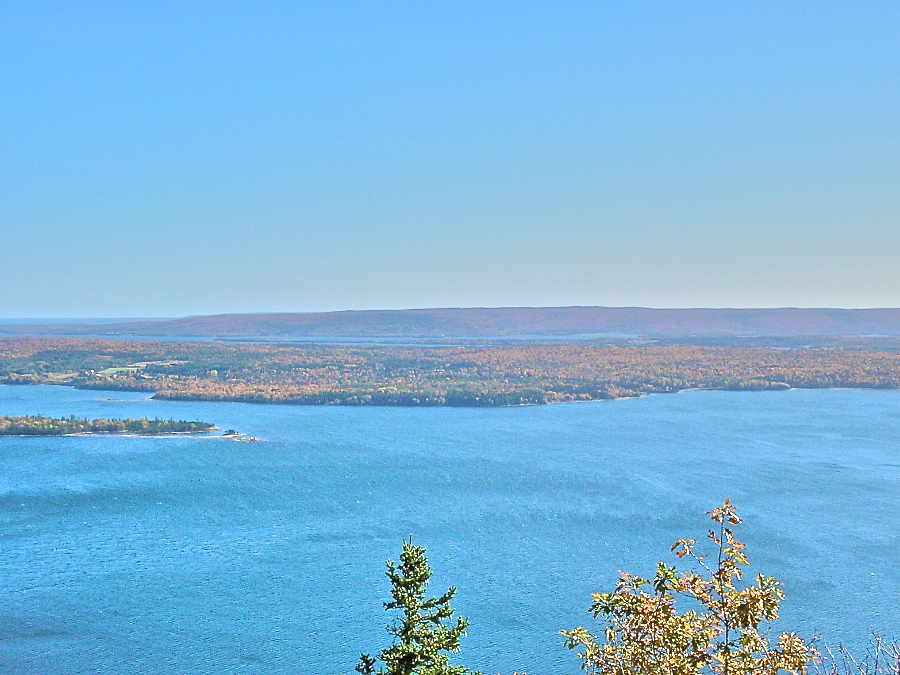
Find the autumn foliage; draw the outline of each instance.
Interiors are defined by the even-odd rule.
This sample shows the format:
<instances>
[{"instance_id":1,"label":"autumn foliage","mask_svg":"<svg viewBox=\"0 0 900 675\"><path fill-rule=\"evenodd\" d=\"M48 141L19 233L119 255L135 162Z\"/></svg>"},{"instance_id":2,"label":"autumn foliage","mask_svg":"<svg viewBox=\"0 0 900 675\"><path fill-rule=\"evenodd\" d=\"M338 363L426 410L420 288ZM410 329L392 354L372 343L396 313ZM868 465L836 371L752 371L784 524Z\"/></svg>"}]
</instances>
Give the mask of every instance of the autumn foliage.
<instances>
[{"instance_id":1,"label":"autumn foliage","mask_svg":"<svg viewBox=\"0 0 900 675\"><path fill-rule=\"evenodd\" d=\"M784 597L781 584L771 577L758 575L754 584L740 586L749 560L732 528L742 523L729 499L709 514L717 526L707 534L715 552L711 560L698 553L696 540L680 540L672 547L680 559L688 559L700 569L681 572L661 562L652 581L623 572L614 592L595 594L591 613L606 622L605 639L602 643L584 627L562 632L570 649L579 649L584 670L593 675L688 675L705 671L721 675L776 675L782 671L802 675L818 657L818 652L794 633L784 632L773 643L763 625L778 618L779 606ZM692 609L679 611L678 598L687 600Z\"/></svg>"},{"instance_id":2,"label":"autumn foliage","mask_svg":"<svg viewBox=\"0 0 900 675\"><path fill-rule=\"evenodd\" d=\"M751 390L844 387L900 389L900 352L853 349L789 349L692 346L688 345L642 346L560 344L448 346L376 346L233 344L186 342L127 342L110 340L20 338L0 340L0 383L70 384L78 387L155 392L156 398L269 403L483 407L611 399L692 389Z\"/></svg>"}]
</instances>

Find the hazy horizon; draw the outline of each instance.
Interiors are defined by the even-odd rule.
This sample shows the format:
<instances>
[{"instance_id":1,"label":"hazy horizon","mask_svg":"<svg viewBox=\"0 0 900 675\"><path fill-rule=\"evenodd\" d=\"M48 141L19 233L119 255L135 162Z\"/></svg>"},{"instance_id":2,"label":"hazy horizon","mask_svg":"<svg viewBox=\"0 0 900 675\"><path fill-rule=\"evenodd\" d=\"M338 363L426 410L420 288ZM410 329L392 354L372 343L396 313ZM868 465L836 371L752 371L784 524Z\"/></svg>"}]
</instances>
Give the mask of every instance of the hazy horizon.
<instances>
[{"instance_id":1,"label":"hazy horizon","mask_svg":"<svg viewBox=\"0 0 900 675\"><path fill-rule=\"evenodd\" d=\"M0 186L3 263L0 267L0 317L175 317L210 314L488 306L803 307L900 307L900 53L900 6L894 3L792 5L774 2L734 5L483 3L411 6L391 3L287 3L6 3L0 10Z\"/></svg>"},{"instance_id":2,"label":"hazy horizon","mask_svg":"<svg viewBox=\"0 0 900 675\"><path fill-rule=\"evenodd\" d=\"M894 310L900 307L794 307L790 306L774 307L653 307L633 305L629 306L573 305L545 306L522 306L422 307L410 307L363 309L337 309L320 312L314 311L234 312L223 312L208 314L189 314L178 316L100 316L62 317L40 316L0 317L0 324L15 325L29 325L30 321L37 325L49 325L57 323L111 323L168 321L211 316L301 314L327 314L353 312L433 311L450 309L467 310L530 309L557 309L580 308L671 310L709 310L722 311L739 310L760 311L783 310L810 310L817 311L836 310L840 311L847 310Z\"/></svg>"}]
</instances>

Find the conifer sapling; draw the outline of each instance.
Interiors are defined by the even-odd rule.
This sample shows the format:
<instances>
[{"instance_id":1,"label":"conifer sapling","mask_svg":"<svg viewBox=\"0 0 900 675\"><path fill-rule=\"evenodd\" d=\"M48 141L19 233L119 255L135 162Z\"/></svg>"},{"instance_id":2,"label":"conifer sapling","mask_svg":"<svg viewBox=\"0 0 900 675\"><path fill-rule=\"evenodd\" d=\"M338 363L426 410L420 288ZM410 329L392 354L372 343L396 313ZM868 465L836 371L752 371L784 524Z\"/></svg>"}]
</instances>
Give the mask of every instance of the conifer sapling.
<instances>
[{"instance_id":1,"label":"conifer sapling","mask_svg":"<svg viewBox=\"0 0 900 675\"><path fill-rule=\"evenodd\" d=\"M423 547L415 546L411 538L404 542L399 566L387 560L387 575L391 582L393 600L384 604L386 611L401 610L402 614L387 630L396 638L391 646L382 650L376 658L364 653L355 669L361 675L446 675L467 675L472 672L462 666L450 666L449 654L459 651L461 637L465 635L469 624L467 619L453 616L454 612L450 604L456 592L456 587L450 587L446 593L437 598L426 599L427 588L432 575ZM384 663L384 669L374 670L379 659Z\"/></svg>"}]
</instances>

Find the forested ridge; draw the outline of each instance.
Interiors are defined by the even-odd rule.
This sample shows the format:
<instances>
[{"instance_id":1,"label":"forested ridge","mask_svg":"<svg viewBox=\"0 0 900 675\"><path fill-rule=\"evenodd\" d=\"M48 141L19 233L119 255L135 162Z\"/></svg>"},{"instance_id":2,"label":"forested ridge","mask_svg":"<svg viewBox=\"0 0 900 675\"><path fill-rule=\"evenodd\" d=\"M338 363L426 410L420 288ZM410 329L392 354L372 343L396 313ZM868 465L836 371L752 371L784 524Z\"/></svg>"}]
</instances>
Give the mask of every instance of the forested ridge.
<instances>
[{"instance_id":1,"label":"forested ridge","mask_svg":"<svg viewBox=\"0 0 900 675\"><path fill-rule=\"evenodd\" d=\"M505 336L623 335L650 337L724 336L831 336L900 335L900 309L775 308L737 309L716 308L668 309L637 307L572 307L437 308L394 310L360 310L317 313L231 314L186 317L174 319L92 323L88 322L34 325L0 325L0 334L83 337L128 336L192 338L229 337L275 337L279 338L340 337L426 337L435 338Z\"/></svg>"},{"instance_id":2,"label":"forested ridge","mask_svg":"<svg viewBox=\"0 0 900 675\"><path fill-rule=\"evenodd\" d=\"M497 406L611 399L692 389L743 390L846 387L900 389L900 352L882 348L868 349L858 344L848 348L784 349L753 347L678 345L612 345L571 343L458 346L366 346L238 344L202 342L128 342L112 340L55 338L0 338L0 383L63 384L86 388L155 392L157 398L308 404L449 406Z\"/></svg>"}]
</instances>

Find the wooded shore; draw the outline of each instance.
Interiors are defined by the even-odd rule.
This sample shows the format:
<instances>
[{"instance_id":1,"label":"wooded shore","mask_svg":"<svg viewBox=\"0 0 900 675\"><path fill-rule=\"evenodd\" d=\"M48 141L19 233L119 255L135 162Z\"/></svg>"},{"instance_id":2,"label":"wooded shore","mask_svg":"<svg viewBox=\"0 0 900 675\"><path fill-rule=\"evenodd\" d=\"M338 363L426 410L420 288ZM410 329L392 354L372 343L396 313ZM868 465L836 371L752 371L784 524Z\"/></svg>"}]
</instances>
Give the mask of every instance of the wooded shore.
<instances>
[{"instance_id":1,"label":"wooded shore","mask_svg":"<svg viewBox=\"0 0 900 675\"><path fill-rule=\"evenodd\" d=\"M139 435L190 434L209 432L215 429L214 425L208 422L165 420L144 418L140 419L79 419L72 416L68 418L56 418L37 416L0 416L0 436L52 436L98 434L119 434L130 433Z\"/></svg>"},{"instance_id":2,"label":"wooded shore","mask_svg":"<svg viewBox=\"0 0 900 675\"><path fill-rule=\"evenodd\" d=\"M91 389L153 392L159 399L251 402L317 405L447 406L486 407L614 399L695 389L718 390L779 390L793 388L859 388L900 389L900 344L867 341L827 342L824 347L795 347L787 348L656 344L647 345L554 343L459 346L374 346L237 344L208 342L156 342L55 338L0 338L0 384L59 384Z\"/></svg>"}]
</instances>

